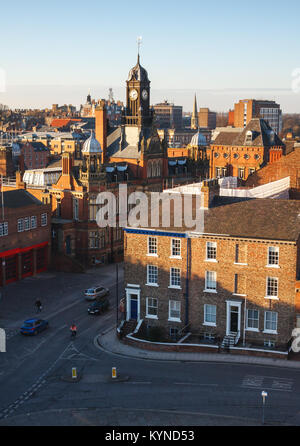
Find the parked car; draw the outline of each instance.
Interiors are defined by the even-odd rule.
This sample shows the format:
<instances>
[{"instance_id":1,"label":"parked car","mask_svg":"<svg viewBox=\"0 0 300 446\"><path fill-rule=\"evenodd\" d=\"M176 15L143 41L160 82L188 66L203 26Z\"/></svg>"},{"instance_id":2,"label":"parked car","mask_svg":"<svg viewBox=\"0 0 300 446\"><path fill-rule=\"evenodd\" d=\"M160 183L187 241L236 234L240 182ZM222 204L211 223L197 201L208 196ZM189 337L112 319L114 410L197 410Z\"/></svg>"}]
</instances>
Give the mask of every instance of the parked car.
<instances>
[{"instance_id":1,"label":"parked car","mask_svg":"<svg viewBox=\"0 0 300 446\"><path fill-rule=\"evenodd\" d=\"M105 297L104 299L98 300L92 303L88 309L88 313L94 315L98 315L102 313L107 310L108 310L109 306L109 302Z\"/></svg>"},{"instance_id":2,"label":"parked car","mask_svg":"<svg viewBox=\"0 0 300 446\"><path fill-rule=\"evenodd\" d=\"M20 330L20 333L25 335L36 335L41 331L47 329L49 325L48 321L35 318L25 320Z\"/></svg>"},{"instance_id":3,"label":"parked car","mask_svg":"<svg viewBox=\"0 0 300 446\"><path fill-rule=\"evenodd\" d=\"M85 290L84 293L86 300L94 300L97 298L103 297L109 294L109 289L101 286L96 286Z\"/></svg>"}]
</instances>

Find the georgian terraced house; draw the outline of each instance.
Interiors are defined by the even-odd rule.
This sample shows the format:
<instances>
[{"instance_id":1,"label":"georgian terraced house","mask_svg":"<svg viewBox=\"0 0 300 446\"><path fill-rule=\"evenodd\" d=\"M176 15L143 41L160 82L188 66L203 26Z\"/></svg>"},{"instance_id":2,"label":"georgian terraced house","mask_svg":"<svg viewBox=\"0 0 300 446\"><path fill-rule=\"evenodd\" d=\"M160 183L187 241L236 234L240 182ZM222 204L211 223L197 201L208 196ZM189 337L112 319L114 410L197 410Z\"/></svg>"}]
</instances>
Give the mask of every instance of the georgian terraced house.
<instances>
[{"instance_id":1,"label":"georgian terraced house","mask_svg":"<svg viewBox=\"0 0 300 446\"><path fill-rule=\"evenodd\" d=\"M293 329L300 322L299 287L300 207L299 201L266 199L240 199L218 196L218 187L216 181L207 181L203 188L204 230L200 234L184 227L151 228L140 228L126 227L125 232L125 271L124 282L126 297L126 320L128 324L142 322L141 327L159 326L165 332L165 338L177 340L185 334L190 333L185 342L190 338L237 348L281 350L286 353Z\"/></svg>"}]
</instances>

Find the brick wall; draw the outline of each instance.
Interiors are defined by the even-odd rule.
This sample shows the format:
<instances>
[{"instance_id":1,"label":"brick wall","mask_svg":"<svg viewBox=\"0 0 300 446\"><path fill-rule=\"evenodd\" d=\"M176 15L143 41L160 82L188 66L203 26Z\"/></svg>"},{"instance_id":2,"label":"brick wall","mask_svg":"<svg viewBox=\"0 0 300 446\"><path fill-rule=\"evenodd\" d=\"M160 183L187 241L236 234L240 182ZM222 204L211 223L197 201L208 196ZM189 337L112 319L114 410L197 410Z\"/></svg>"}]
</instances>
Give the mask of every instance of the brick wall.
<instances>
[{"instance_id":1,"label":"brick wall","mask_svg":"<svg viewBox=\"0 0 300 446\"><path fill-rule=\"evenodd\" d=\"M191 268L188 293L188 319L192 333L211 333L222 338L226 334L227 314L226 301L239 302L241 307L240 332L241 340L243 337L245 302L246 299L246 309L254 309L259 311L259 331L245 331L246 341L261 344L266 340L275 341L277 346L285 344L291 337L292 330L295 325L295 283L297 267L297 260L299 249L295 243L287 242L235 239L215 236L209 237L191 238L190 264ZM148 235L125 233L125 261L124 284L133 284L140 285L140 316L143 320L146 314L146 297L158 298L158 319L145 319L151 325L160 325L168 332L170 327L184 328L186 321L186 301L187 239L181 238L181 259L170 258L171 237L165 236L158 236L158 256L147 256L147 245ZM278 312L278 334L264 333L264 321L265 311ZM278 294L279 300L265 298L267 277L278 277ZM168 321L169 299L181 302L181 322ZM204 325L204 304L216 306L217 321L216 326ZM217 293L205 292L205 271L217 272ZM170 289L170 267L181 268L181 289ZM279 247L279 267L267 267L268 246ZM146 285L147 281L147 265L158 265L158 287ZM206 261L206 242L217 242L217 262ZM237 243L239 247L240 257L235 265ZM239 288L235 290L235 275L237 275Z\"/></svg>"},{"instance_id":2,"label":"brick wall","mask_svg":"<svg viewBox=\"0 0 300 446\"><path fill-rule=\"evenodd\" d=\"M281 179L290 176L290 197L294 199L299 199L300 197L299 178L300 180L300 148L295 148L295 150L271 164L268 165L257 171L247 179L246 186L252 187L257 186Z\"/></svg>"}]
</instances>

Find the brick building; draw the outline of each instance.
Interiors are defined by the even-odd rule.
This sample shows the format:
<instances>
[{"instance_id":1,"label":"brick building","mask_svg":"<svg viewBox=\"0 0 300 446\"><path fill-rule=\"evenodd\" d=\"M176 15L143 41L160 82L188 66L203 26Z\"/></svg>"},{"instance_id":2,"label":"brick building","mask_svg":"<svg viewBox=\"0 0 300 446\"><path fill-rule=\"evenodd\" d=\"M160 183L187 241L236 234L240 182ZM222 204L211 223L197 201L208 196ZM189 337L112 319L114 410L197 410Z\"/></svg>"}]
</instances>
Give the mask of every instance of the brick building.
<instances>
[{"instance_id":1,"label":"brick building","mask_svg":"<svg viewBox=\"0 0 300 446\"><path fill-rule=\"evenodd\" d=\"M274 101L264 100L247 99L238 101L234 106L234 127L246 127L249 122L254 118L259 118L264 119L277 134L281 133L282 127L282 112L279 105Z\"/></svg>"},{"instance_id":2,"label":"brick building","mask_svg":"<svg viewBox=\"0 0 300 446\"><path fill-rule=\"evenodd\" d=\"M209 149L210 169L210 178L225 176L236 176L244 180L265 164L274 162L282 156L284 151L284 144L277 135L263 119L253 118L241 132L229 131L220 132L212 142Z\"/></svg>"},{"instance_id":3,"label":"brick building","mask_svg":"<svg viewBox=\"0 0 300 446\"><path fill-rule=\"evenodd\" d=\"M49 204L45 204L38 200L31 194L24 190L13 190L2 193L4 206L0 205L0 281L1 285L9 283L37 273L46 270L50 259L51 227L51 208Z\"/></svg>"},{"instance_id":4,"label":"brick building","mask_svg":"<svg viewBox=\"0 0 300 446\"><path fill-rule=\"evenodd\" d=\"M298 291L300 240L299 201L263 199L242 200L218 196L218 188L213 181L203 184L202 206L204 210L204 229L201 233L171 225L167 228L125 228L125 270L124 281L126 296L126 320L143 321L144 327L159 326L169 338L177 339L189 332L191 338L232 345L243 348L262 349L268 348L286 350L300 314Z\"/></svg>"},{"instance_id":5,"label":"brick building","mask_svg":"<svg viewBox=\"0 0 300 446\"><path fill-rule=\"evenodd\" d=\"M34 141L34 142L19 143L20 149L20 153L23 157L25 169L35 169L44 168L48 165L50 158L50 150L42 142L38 142Z\"/></svg>"},{"instance_id":6,"label":"brick building","mask_svg":"<svg viewBox=\"0 0 300 446\"><path fill-rule=\"evenodd\" d=\"M216 112L213 112L208 109L210 108L200 108L199 112L198 113L198 118L199 126L204 128L208 128L212 130L216 128Z\"/></svg>"},{"instance_id":7,"label":"brick building","mask_svg":"<svg viewBox=\"0 0 300 446\"><path fill-rule=\"evenodd\" d=\"M300 199L300 144L295 144L294 149L290 152L276 161L263 167L248 178L245 184L248 187L258 186L272 182L283 178L290 177L290 198L295 199Z\"/></svg>"}]
</instances>

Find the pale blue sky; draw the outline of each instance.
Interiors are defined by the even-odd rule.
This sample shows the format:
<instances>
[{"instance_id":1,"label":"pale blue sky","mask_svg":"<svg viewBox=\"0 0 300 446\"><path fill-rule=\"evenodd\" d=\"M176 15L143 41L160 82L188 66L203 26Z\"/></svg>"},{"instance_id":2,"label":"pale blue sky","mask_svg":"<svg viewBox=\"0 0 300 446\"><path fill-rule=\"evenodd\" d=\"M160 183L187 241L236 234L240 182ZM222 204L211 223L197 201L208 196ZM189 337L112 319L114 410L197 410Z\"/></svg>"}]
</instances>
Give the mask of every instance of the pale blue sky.
<instances>
[{"instance_id":1,"label":"pale blue sky","mask_svg":"<svg viewBox=\"0 0 300 446\"><path fill-rule=\"evenodd\" d=\"M295 68L300 67L300 29L299 25L300 5L299 0L253 0L248 2L231 0L225 1L192 0L188 1L153 0L107 1L52 0L48 2L15 0L1 5L0 43L1 67L6 72L6 93L0 93L0 101L12 106L41 107L71 102L77 105L84 101L89 88L93 97L106 97L109 86L114 88L115 96L124 100L126 78L129 70L136 62L136 37L142 35L141 62L148 71L152 89L152 102L168 99L184 106L184 110L192 110L193 91L197 91L198 103L216 110L226 110L238 98L253 96L280 100L285 111L299 111L300 95L291 91L292 73Z\"/></svg>"}]
</instances>

